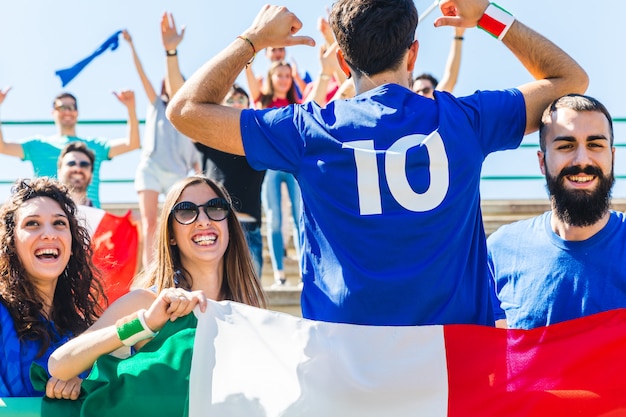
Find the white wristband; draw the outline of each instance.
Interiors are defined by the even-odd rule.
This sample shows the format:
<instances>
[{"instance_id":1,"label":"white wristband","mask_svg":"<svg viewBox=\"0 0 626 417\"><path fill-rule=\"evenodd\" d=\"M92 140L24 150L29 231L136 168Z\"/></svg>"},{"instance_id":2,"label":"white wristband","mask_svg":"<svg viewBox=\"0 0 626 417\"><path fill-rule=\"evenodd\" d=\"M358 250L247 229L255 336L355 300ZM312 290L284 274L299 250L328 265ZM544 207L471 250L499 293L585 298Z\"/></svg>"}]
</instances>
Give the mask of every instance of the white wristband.
<instances>
[{"instance_id":1,"label":"white wristband","mask_svg":"<svg viewBox=\"0 0 626 417\"><path fill-rule=\"evenodd\" d=\"M507 11L494 3L490 3L479 21L477 26L493 36L499 40L502 40L515 20L515 17Z\"/></svg>"}]
</instances>

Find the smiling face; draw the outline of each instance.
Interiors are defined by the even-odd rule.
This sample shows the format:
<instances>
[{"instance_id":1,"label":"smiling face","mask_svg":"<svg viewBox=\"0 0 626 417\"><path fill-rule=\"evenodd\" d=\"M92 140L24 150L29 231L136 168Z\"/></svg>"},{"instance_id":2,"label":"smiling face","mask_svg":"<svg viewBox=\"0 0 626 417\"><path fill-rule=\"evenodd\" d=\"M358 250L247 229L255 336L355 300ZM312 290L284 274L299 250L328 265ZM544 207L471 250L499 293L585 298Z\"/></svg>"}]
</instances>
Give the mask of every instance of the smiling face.
<instances>
[{"instance_id":1,"label":"smiling face","mask_svg":"<svg viewBox=\"0 0 626 417\"><path fill-rule=\"evenodd\" d=\"M63 129L73 129L77 122L78 113L77 109L77 105L74 99L70 97L63 97L55 100L52 114L54 119L55 123Z\"/></svg>"},{"instance_id":2,"label":"smiling face","mask_svg":"<svg viewBox=\"0 0 626 417\"><path fill-rule=\"evenodd\" d=\"M186 225L182 224L171 218L172 237L169 244L177 245L179 251L181 264L186 270L192 270L199 266L213 268L217 271L222 271L223 263L223 258L229 243L228 220L214 221L209 218L204 210L200 209L197 219L193 223ZM214 198L218 197L217 193L207 184L203 182L190 185L184 189L176 203L186 201L201 205Z\"/></svg>"},{"instance_id":3,"label":"smiling face","mask_svg":"<svg viewBox=\"0 0 626 417\"><path fill-rule=\"evenodd\" d=\"M538 155L541 171L546 177L549 191L559 218L569 224L576 226L583 226L592 224L599 220L608 210L611 189L614 181L613 166L614 148L611 144L611 133L609 124L605 115L598 111L577 111L567 108L560 108L553 112L546 124L545 152L539 151Z\"/></svg>"},{"instance_id":4,"label":"smiling face","mask_svg":"<svg viewBox=\"0 0 626 417\"><path fill-rule=\"evenodd\" d=\"M271 62L282 61L284 60L286 55L286 51L284 47L275 48L271 47L267 47L266 50L266 55L267 57Z\"/></svg>"},{"instance_id":5,"label":"smiling face","mask_svg":"<svg viewBox=\"0 0 626 417\"><path fill-rule=\"evenodd\" d=\"M291 68L286 65L278 65L273 71L271 75L271 79L273 90L275 94L283 96L287 94L291 87L293 82Z\"/></svg>"},{"instance_id":6,"label":"smiling face","mask_svg":"<svg viewBox=\"0 0 626 417\"><path fill-rule=\"evenodd\" d=\"M26 273L26 277L41 291L52 296L58 279L68 264L71 255L72 237L70 226L67 216L59 204L54 200L48 197L35 197L24 202L16 212L15 233L14 241L18 258Z\"/></svg>"},{"instance_id":7,"label":"smiling face","mask_svg":"<svg viewBox=\"0 0 626 417\"><path fill-rule=\"evenodd\" d=\"M62 159L58 173L59 180L72 189L78 192L85 192L92 179L92 170L93 168L89 157L82 152L74 151L65 154Z\"/></svg>"}]
</instances>

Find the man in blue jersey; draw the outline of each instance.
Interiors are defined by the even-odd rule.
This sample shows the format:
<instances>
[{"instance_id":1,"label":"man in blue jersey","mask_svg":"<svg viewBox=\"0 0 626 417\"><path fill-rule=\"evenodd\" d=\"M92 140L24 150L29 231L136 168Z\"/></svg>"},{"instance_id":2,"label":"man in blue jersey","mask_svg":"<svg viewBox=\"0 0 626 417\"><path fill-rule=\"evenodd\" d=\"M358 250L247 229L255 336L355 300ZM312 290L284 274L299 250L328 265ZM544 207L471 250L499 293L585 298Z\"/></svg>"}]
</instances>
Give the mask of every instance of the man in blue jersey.
<instances>
[{"instance_id":1,"label":"man in blue jersey","mask_svg":"<svg viewBox=\"0 0 626 417\"><path fill-rule=\"evenodd\" d=\"M494 309L498 326L527 329L548 325L612 309L626 307L626 215L609 210L611 190L614 182L613 168L614 164L613 130L611 117L605 106L593 98L579 95L568 95L554 101L545 111L540 127L539 165L546 178L552 209L540 216L501 227L488 240L489 265L494 281L497 298Z\"/></svg>"},{"instance_id":2,"label":"man in blue jersey","mask_svg":"<svg viewBox=\"0 0 626 417\"><path fill-rule=\"evenodd\" d=\"M246 64L252 60L255 52L269 46L314 45L312 38L296 35L302 22L284 7L265 6L245 32L192 76L171 102L167 113L174 126L193 139L229 153L244 154L254 169L276 169L294 173L302 190L303 202L302 229L303 317L319 320L374 325L398 325L470 323L494 325L487 267L486 245L480 210L479 187L481 164L489 152L517 147L525 133L536 131L542 110L557 97L570 92L584 92L589 81L583 69L561 49L485 0L445 0L440 6L444 16L434 21L436 26L484 27L511 49L537 80L511 90L480 92L458 99L447 93L436 91L434 100L417 95L409 87L418 49L415 33L418 15L412 0L336 0L329 18L341 52L337 55L341 65L354 79L357 96L349 100L338 100L321 109L315 102L262 111L230 109L220 104L229 87Z\"/></svg>"}]
</instances>

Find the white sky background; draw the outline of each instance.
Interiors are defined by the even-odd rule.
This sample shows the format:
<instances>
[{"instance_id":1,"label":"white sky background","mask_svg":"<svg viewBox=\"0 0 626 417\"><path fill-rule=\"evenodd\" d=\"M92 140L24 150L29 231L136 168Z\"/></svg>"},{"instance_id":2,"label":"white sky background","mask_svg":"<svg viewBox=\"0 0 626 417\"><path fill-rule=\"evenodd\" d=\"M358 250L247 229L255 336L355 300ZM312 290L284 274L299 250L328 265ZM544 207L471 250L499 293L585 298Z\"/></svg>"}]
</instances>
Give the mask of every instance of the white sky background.
<instances>
[{"instance_id":1,"label":"white sky background","mask_svg":"<svg viewBox=\"0 0 626 417\"><path fill-rule=\"evenodd\" d=\"M126 109L110 92L124 88L134 89L136 93L138 117L144 119L147 101L133 65L129 47L122 38L116 51L109 51L97 58L64 89L54 72L72 65L89 55L115 31L125 28L131 33L140 58L153 85L158 86L164 74L165 58L160 38L160 15L166 10L173 12L178 26L187 25L185 38L179 47L179 58L183 74L188 77L207 60L226 46L250 24L266 0L110 0L103 2L72 0L57 2L46 0L0 0L0 87L13 86L12 90L0 109L1 120L50 120L51 99L65 89L77 96L81 119L126 119ZM509 10L521 21L555 42L576 59L589 73L591 81L587 94L594 96L606 104L614 117L626 117L626 56L623 52L626 33L623 17L626 13L626 2L618 0L599 0L595 2L576 0L499 0L499 4ZM460 96L470 94L477 89L494 89L518 86L532 79L504 45L478 29L466 30L460 75L455 94ZM433 19L440 14L438 8L419 25L417 34L420 44L416 73L426 71L441 76L453 33L451 28L433 28ZM534 149L521 149L500 153L487 159L483 173L487 175L539 175ZM304 24L301 32L322 41L316 23L333 1L301 0L283 0L285 4L300 17ZM483 198L544 198L545 194L542 180L531 183L483 184ZM140 151L135 151L102 165L102 178L133 178ZM288 57L294 57L302 74L306 69L314 78L319 71L317 48L301 46L288 49ZM30 164L5 156L0 156L0 180L32 175ZM12 141L38 134L53 134L55 127L39 126L19 128L4 125L5 140ZM124 186L103 186L102 201L136 201L132 185ZM125 126L103 127L78 126L78 134L84 136L121 137L126 134ZM626 122L616 125L616 143L626 143ZM261 53L254 64L255 73L262 74L267 70L267 62ZM620 163L625 147L617 151L616 174L626 175L625 163ZM614 195L626 198L626 180L618 180ZM416 0L419 12L426 9L432 1ZM0 186L0 202L8 191L8 187ZM537 143L535 134L525 138L525 143Z\"/></svg>"}]
</instances>

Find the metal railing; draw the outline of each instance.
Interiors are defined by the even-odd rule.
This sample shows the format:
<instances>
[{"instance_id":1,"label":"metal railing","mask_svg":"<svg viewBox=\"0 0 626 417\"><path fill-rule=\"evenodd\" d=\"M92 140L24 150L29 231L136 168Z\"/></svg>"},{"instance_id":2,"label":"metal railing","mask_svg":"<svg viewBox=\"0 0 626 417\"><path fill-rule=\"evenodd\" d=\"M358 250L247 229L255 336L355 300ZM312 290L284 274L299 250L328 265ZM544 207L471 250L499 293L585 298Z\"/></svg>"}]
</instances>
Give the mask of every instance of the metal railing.
<instances>
[{"instance_id":1,"label":"metal railing","mask_svg":"<svg viewBox=\"0 0 626 417\"><path fill-rule=\"evenodd\" d=\"M481 175L481 181L531 181L542 180L545 178L541 175ZM2 121L2 125L7 126L47 126L54 125L54 121L50 120L42 120L10 121ZM128 120L82 120L77 123L80 125L125 125ZM134 178L101 178L101 184L129 184L134 182ZM522 143L518 149L538 149L538 144ZM7 185L13 183L14 179L8 179L0 178L0 185ZM613 119L614 124L626 123L626 118L618 117ZM626 148L626 142L622 143L614 143L615 148ZM616 174L615 179L626 179L626 174ZM145 120L139 120L140 124L145 124Z\"/></svg>"}]
</instances>

